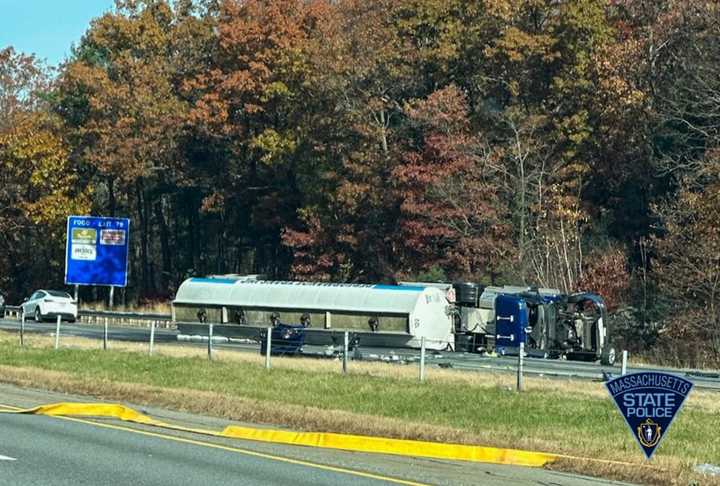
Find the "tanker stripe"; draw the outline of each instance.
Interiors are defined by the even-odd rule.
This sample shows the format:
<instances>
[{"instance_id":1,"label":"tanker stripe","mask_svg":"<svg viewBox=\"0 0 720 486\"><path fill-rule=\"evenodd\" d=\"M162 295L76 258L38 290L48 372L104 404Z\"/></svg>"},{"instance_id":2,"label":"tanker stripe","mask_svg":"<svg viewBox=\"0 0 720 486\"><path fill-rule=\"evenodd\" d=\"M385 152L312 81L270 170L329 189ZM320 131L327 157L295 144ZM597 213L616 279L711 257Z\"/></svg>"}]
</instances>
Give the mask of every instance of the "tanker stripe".
<instances>
[{"instance_id":1,"label":"tanker stripe","mask_svg":"<svg viewBox=\"0 0 720 486\"><path fill-rule=\"evenodd\" d=\"M408 291L421 292L425 290L425 287L417 286L404 286L382 285L373 285L372 288L380 290Z\"/></svg>"},{"instance_id":2,"label":"tanker stripe","mask_svg":"<svg viewBox=\"0 0 720 486\"><path fill-rule=\"evenodd\" d=\"M192 278L191 281L200 283L221 284L234 284L238 282L238 280L234 279L212 278Z\"/></svg>"}]
</instances>

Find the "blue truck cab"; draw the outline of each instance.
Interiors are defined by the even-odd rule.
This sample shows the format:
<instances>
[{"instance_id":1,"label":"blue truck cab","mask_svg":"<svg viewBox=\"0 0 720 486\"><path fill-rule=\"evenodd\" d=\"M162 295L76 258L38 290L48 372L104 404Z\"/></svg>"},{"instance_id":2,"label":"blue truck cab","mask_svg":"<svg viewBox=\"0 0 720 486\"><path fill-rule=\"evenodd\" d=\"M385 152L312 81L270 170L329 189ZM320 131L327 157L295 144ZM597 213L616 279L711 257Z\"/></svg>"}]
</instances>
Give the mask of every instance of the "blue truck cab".
<instances>
[{"instance_id":1,"label":"blue truck cab","mask_svg":"<svg viewBox=\"0 0 720 486\"><path fill-rule=\"evenodd\" d=\"M591 361L599 360L604 364L614 364L615 352L610 344L606 324L605 304L599 295L588 293L565 294L556 289L541 289L529 287L505 286L503 287L484 287L475 302L467 298L457 303L459 322L456 328L467 336L472 335L472 339L464 339L463 342L471 342L473 351L495 352L501 355L517 355L522 342L527 355L541 357L563 357L570 359Z\"/></svg>"}]
</instances>

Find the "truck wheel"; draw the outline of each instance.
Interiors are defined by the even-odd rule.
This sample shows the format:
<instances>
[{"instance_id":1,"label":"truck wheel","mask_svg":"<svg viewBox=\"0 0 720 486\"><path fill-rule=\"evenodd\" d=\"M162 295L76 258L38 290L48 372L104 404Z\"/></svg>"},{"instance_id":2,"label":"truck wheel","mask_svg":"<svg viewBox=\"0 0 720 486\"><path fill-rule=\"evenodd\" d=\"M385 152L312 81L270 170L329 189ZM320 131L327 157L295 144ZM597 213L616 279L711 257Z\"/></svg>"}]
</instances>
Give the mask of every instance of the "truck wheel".
<instances>
[{"instance_id":1,"label":"truck wheel","mask_svg":"<svg viewBox=\"0 0 720 486\"><path fill-rule=\"evenodd\" d=\"M602 351L601 355L600 360L601 365L606 366L614 366L616 358L616 353L614 347L605 347Z\"/></svg>"}]
</instances>

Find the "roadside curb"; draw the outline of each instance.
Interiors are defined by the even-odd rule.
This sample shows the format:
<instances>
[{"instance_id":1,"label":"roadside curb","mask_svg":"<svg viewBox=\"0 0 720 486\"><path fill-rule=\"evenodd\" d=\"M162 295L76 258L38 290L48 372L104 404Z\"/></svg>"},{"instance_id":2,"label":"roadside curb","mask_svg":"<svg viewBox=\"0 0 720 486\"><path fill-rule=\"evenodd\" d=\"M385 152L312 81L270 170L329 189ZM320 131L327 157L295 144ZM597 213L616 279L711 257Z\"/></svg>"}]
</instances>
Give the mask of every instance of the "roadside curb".
<instances>
[{"instance_id":1,"label":"roadside curb","mask_svg":"<svg viewBox=\"0 0 720 486\"><path fill-rule=\"evenodd\" d=\"M240 439L343 450L420 457L533 467L542 467L559 456L553 454L519 450L477 446L397 439L329 433L315 433L274 430L264 430L234 426L229 426L223 431L222 436Z\"/></svg>"},{"instance_id":2,"label":"roadside curb","mask_svg":"<svg viewBox=\"0 0 720 486\"><path fill-rule=\"evenodd\" d=\"M228 426L221 432L183 427L158 421L131 408L118 404L86 403L70 403L64 402L31 408L0 412L5 413L32 414L69 417L74 416L114 418L119 420L169 429L218 437L238 439L359 452L387 454L406 456L500 464L531 467L542 467L564 455L519 450L468 445L397 439L332 433L298 432L268 429L259 429L236 426Z\"/></svg>"}]
</instances>

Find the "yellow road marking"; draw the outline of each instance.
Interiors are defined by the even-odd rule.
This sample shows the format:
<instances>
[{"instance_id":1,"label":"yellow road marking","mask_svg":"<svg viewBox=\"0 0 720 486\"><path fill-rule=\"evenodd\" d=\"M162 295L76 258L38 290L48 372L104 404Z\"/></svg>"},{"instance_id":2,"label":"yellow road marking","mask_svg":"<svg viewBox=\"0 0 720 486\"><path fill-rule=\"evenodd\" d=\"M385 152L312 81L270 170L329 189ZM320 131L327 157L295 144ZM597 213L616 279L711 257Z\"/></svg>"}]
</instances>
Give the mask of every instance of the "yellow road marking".
<instances>
[{"instance_id":1,"label":"yellow road marking","mask_svg":"<svg viewBox=\"0 0 720 486\"><path fill-rule=\"evenodd\" d=\"M411 486L427 486L427 484L410 481L333 466L329 466L280 456L232 447L158 433L140 430L122 426L100 423L88 420L56 415L49 415L55 418L105 428L133 433L141 435L204 447L232 452L248 456L266 459L333 472ZM0 404L0 408L4 408L13 411L22 411L23 409L7 405Z\"/></svg>"},{"instance_id":2,"label":"yellow road marking","mask_svg":"<svg viewBox=\"0 0 720 486\"><path fill-rule=\"evenodd\" d=\"M68 416L107 417L160 428L221 438L229 438L359 452L380 453L414 457L423 457L448 460L458 460L535 467L540 467L559 458L590 461L600 463L655 469L657 467L647 464L641 464L595 458L584 458L561 454L543 453L528 451L456 444L448 444L377 437L327 433L297 432L267 429L258 429L234 426L227 426L222 432L184 427L165 423L154 419L131 408L118 404L94 403L55 403L28 409L6 406L10 410L0 410L0 413L26 413L39 414L84 422L79 419L70 419ZM137 430L89 421L85 423L132 431ZM381 477L381 479L402 484L419 484L410 482ZM330 468L330 466L313 465L309 463L313 467ZM275 458L279 460L294 461L286 458ZM348 474L359 474L348 469ZM249 451L244 452L250 454L261 454ZM158 437L173 437L159 434ZM151 435L151 432L137 432Z\"/></svg>"},{"instance_id":3,"label":"yellow road marking","mask_svg":"<svg viewBox=\"0 0 720 486\"><path fill-rule=\"evenodd\" d=\"M413 457L421 457L445 460L454 460L534 467L541 467L560 456L554 454L513 449L446 443L320 432L301 432L233 426L228 426L222 432L194 429L167 424L119 404L93 403L73 403L69 402L43 405L30 409L19 411L19 413L39 414L56 416L108 417L136 423L218 437L239 439L359 452L389 454Z\"/></svg>"}]
</instances>

